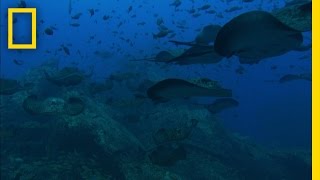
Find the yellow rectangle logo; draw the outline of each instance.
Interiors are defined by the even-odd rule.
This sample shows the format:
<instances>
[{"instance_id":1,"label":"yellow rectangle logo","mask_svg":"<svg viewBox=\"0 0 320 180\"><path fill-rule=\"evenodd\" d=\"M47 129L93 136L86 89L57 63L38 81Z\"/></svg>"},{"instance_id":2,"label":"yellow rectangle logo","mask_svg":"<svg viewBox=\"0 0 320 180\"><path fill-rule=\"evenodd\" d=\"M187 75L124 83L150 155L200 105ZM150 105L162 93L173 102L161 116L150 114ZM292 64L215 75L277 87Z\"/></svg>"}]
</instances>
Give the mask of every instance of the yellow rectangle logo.
<instances>
[{"instance_id":1,"label":"yellow rectangle logo","mask_svg":"<svg viewBox=\"0 0 320 180\"><path fill-rule=\"evenodd\" d=\"M36 49L36 8L8 8L8 49ZM13 41L13 14L15 13L31 13L32 19L32 33L31 44L14 44Z\"/></svg>"}]
</instances>

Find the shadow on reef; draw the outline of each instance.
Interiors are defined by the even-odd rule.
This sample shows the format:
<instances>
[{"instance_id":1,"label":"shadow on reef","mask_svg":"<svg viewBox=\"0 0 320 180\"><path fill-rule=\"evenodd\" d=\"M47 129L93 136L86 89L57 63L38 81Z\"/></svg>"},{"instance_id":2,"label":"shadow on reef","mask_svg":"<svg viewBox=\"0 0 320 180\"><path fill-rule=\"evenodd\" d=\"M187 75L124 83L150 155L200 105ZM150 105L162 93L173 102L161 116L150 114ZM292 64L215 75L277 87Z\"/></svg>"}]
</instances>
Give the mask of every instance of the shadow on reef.
<instances>
[{"instance_id":1,"label":"shadow on reef","mask_svg":"<svg viewBox=\"0 0 320 180\"><path fill-rule=\"evenodd\" d=\"M22 82L35 82L32 88L23 88L15 82L13 87L17 87L13 93L2 93L1 98L1 110L2 119L0 135L1 135L1 179L50 179L135 179L139 180L144 179L211 179L230 180L287 179L294 180L311 179L311 166L310 153L295 151L289 152L264 149L250 142L245 138L232 134L224 129L214 114L205 107L178 101L171 101L163 103L155 103L148 98L135 96L122 98L108 97L116 89L106 88L107 94L93 94L90 86L93 82L87 77L81 75L82 81L60 89L58 94L56 91L42 93L44 78L43 69L50 70L50 67L43 66L30 71ZM59 85L73 81L69 79L65 82L60 76L51 83L55 84L59 80ZM70 106L78 113L67 113ZM112 79L112 84L119 85L117 80ZM123 78L123 82L131 80ZM36 94L38 98L30 96ZM147 91L148 86L142 90ZM72 77L64 74L64 77Z\"/></svg>"}]
</instances>

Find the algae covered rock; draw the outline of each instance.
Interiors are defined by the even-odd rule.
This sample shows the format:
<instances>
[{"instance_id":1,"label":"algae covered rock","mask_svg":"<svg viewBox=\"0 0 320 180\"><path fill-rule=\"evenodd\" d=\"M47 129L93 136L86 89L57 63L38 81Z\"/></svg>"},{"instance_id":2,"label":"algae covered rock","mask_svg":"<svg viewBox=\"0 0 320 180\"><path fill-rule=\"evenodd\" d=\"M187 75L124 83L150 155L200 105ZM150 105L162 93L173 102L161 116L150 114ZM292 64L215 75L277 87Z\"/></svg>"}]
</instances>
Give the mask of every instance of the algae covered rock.
<instances>
[{"instance_id":1,"label":"algae covered rock","mask_svg":"<svg viewBox=\"0 0 320 180\"><path fill-rule=\"evenodd\" d=\"M82 71L77 68L71 67L66 67L64 68L52 75L49 75L45 70L45 75L47 80L59 86L72 86L80 84L85 78L87 76Z\"/></svg>"},{"instance_id":2,"label":"algae covered rock","mask_svg":"<svg viewBox=\"0 0 320 180\"><path fill-rule=\"evenodd\" d=\"M96 142L98 146L99 146L103 149L105 153L112 155L119 155L119 159L122 156L126 156L130 153L132 158L140 156L144 151L144 147L136 137L123 126L119 123L111 118L108 114L108 109L102 104L93 101L89 99L86 99L86 107L85 111L77 116L63 116L61 120L67 127L77 129L81 132L82 128L92 135L92 141Z\"/></svg>"},{"instance_id":3,"label":"algae covered rock","mask_svg":"<svg viewBox=\"0 0 320 180\"><path fill-rule=\"evenodd\" d=\"M66 100L62 98L54 97L50 97L43 99L38 98L36 95L31 95L25 99L23 103L23 107L25 111L31 114L37 115L45 115L43 114L52 115L62 115L64 114L74 116L72 115L77 115L83 112L85 105L83 101L79 98L75 97L71 97Z\"/></svg>"}]
</instances>

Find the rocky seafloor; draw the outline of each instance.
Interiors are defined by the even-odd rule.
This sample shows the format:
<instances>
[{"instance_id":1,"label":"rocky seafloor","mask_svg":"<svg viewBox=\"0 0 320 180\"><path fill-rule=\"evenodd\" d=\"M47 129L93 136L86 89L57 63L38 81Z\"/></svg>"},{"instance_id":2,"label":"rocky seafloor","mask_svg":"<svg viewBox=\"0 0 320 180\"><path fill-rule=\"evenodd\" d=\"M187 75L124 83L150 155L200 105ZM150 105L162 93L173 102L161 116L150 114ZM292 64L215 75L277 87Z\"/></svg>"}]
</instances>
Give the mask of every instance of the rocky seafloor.
<instances>
[{"instance_id":1,"label":"rocky seafloor","mask_svg":"<svg viewBox=\"0 0 320 180\"><path fill-rule=\"evenodd\" d=\"M30 71L20 82L33 82L35 86L31 89L23 89L11 95L1 95L1 179L23 180L28 179L37 180L44 179L51 180L58 179L75 180L88 179L92 180L105 179L127 179L140 180L144 179L175 180L181 179L236 180L294 180L311 179L311 153L303 151L285 151L265 149L245 138L230 132L223 127L217 118L206 109L200 106L173 101L165 103L157 104L145 98L130 97L116 98L92 92L92 82L87 80L76 86L48 88L48 83L43 78L43 69L51 69L43 66ZM61 98L76 97L86 104L80 114L55 113L52 109L52 113L32 114L26 112L23 106L24 101L31 94ZM193 127L188 124L194 119L198 123ZM40 104L47 108L57 104ZM162 135L155 140L155 134Z\"/></svg>"}]
</instances>

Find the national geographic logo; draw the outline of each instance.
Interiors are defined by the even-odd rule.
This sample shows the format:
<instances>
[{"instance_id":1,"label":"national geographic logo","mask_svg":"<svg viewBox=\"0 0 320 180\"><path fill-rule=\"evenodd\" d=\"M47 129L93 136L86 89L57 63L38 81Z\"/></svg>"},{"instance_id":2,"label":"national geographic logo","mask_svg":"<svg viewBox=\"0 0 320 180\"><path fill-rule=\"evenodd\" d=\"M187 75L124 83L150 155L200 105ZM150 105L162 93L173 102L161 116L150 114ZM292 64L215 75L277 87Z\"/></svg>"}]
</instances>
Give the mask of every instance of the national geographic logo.
<instances>
[{"instance_id":1,"label":"national geographic logo","mask_svg":"<svg viewBox=\"0 0 320 180\"><path fill-rule=\"evenodd\" d=\"M36 49L36 8L8 8L8 49ZM30 13L32 21L31 20L32 26L31 24L32 29L31 34L32 32L31 43L32 44L14 44L13 41L13 27L14 29L13 22L13 15L16 13Z\"/></svg>"}]
</instances>

